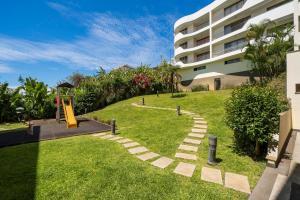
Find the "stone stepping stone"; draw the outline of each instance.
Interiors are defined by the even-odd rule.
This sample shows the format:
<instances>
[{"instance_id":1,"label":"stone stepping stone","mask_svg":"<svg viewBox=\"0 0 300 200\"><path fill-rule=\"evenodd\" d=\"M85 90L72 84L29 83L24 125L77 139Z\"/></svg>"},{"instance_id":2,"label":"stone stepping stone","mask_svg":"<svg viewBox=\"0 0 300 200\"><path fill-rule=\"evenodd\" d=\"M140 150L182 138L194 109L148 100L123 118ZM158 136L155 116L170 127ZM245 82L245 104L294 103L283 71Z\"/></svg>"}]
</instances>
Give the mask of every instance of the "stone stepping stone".
<instances>
[{"instance_id":1,"label":"stone stepping stone","mask_svg":"<svg viewBox=\"0 0 300 200\"><path fill-rule=\"evenodd\" d=\"M242 192L249 194L251 193L250 186L248 181L248 177L246 176L241 175L233 173L226 172L225 175L225 187L229 188Z\"/></svg>"},{"instance_id":2,"label":"stone stepping stone","mask_svg":"<svg viewBox=\"0 0 300 200\"><path fill-rule=\"evenodd\" d=\"M129 149L128 150L130 154L137 154L146 152L149 150L145 147L141 146L142 147L136 147Z\"/></svg>"},{"instance_id":3,"label":"stone stepping stone","mask_svg":"<svg viewBox=\"0 0 300 200\"><path fill-rule=\"evenodd\" d=\"M200 124L207 125L207 123L208 122L204 121L197 120L193 122L196 124Z\"/></svg>"},{"instance_id":4,"label":"stone stepping stone","mask_svg":"<svg viewBox=\"0 0 300 200\"><path fill-rule=\"evenodd\" d=\"M197 120L204 120L204 118L200 117L195 117L192 119Z\"/></svg>"},{"instance_id":5,"label":"stone stepping stone","mask_svg":"<svg viewBox=\"0 0 300 200\"><path fill-rule=\"evenodd\" d=\"M109 139L115 137L114 135L106 135L101 137L103 139Z\"/></svg>"},{"instance_id":6,"label":"stone stepping stone","mask_svg":"<svg viewBox=\"0 0 300 200\"><path fill-rule=\"evenodd\" d=\"M197 156L193 154L181 153L176 153L175 156L176 158L180 158L190 160L197 160Z\"/></svg>"},{"instance_id":7,"label":"stone stepping stone","mask_svg":"<svg viewBox=\"0 0 300 200\"><path fill-rule=\"evenodd\" d=\"M103 136L109 134L107 133L97 133L92 135L95 137L98 137Z\"/></svg>"},{"instance_id":8,"label":"stone stepping stone","mask_svg":"<svg viewBox=\"0 0 300 200\"><path fill-rule=\"evenodd\" d=\"M203 167L201 173L201 180L208 181L206 182L211 182L223 185L222 177L221 172L220 170L206 167Z\"/></svg>"},{"instance_id":9,"label":"stone stepping stone","mask_svg":"<svg viewBox=\"0 0 300 200\"><path fill-rule=\"evenodd\" d=\"M119 136L115 136L115 137L108 139L114 141L121 139L123 139L123 137Z\"/></svg>"},{"instance_id":10,"label":"stone stepping stone","mask_svg":"<svg viewBox=\"0 0 300 200\"><path fill-rule=\"evenodd\" d=\"M195 123L194 128L207 129L209 127L206 125L202 125L196 124Z\"/></svg>"},{"instance_id":11,"label":"stone stepping stone","mask_svg":"<svg viewBox=\"0 0 300 200\"><path fill-rule=\"evenodd\" d=\"M135 146L139 146L140 144L136 142L129 142L131 143L126 143L122 145L126 148L134 147Z\"/></svg>"},{"instance_id":12,"label":"stone stepping stone","mask_svg":"<svg viewBox=\"0 0 300 200\"><path fill-rule=\"evenodd\" d=\"M196 145L201 144L201 140L197 140L188 138L185 138L184 141L185 143L194 144L198 144Z\"/></svg>"},{"instance_id":13,"label":"stone stepping stone","mask_svg":"<svg viewBox=\"0 0 300 200\"><path fill-rule=\"evenodd\" d=\"M205 137L205 135L204 134L190 133L189 132L188 136L193 137L200 138L201 139Z\"/></svg>"},{"instance_id":14,"label":"stone stepping stone","mask_svg":"<svg viewBox=\"0 0 300 200\"><path fill-rule=\"evenodd\" d=\"M192 133L206 133L207 131L207 129L197 129L193 128L192 131Z\"/></svg>"},{"instance_id":15,"label":"stone stepping stone","mask_svg":"<svg viewBox=\"0 0 300 200\"><path fill-rule=\"evenodd\" d=\"M180 162L177 166L173 172L177 174L184 175L182 176L192 177L193 174L196 167L196 165L182 162Z\"/></svg>"},{"instance_id":16,"label":"stone stepping stone","mask_svg":"<svg viewBox=\"0 0 300 200\"><path fill-rule=\"evenodd\" d=\"M127 139L123 139L116 141L121 144L122 144L130 142L133 142L131 141L133 140L129 139L125 138Z\"/></svg>"},{"instance_id":17,"label":"stone stepping stone","mask_svg":"<svg viewBox=\"0 0 300 200\"><path fill-rule=\"evenodd\" d=\"M138 155L137 157L142 160L145 161L152 159L159 156L159 154L153 152L149 152L141 155Z\"/></svg>"},{"instance_id":18,"label":"stone stepping stone","mask_svg":"<svg viewBox=\"0 0 300 200\"><path fill-rule=\"evenodd\" d=\"M151 163L152 165L160 168L163 169L169 166L174 160L166 157L162 157L156 160Z\"/></svg>"},{"instance_id":19,"label":"stone stepping stone","mask_svg":"<svg viewBox=\"0 0 300 200\"><path fill-rule=\"evenodd\" d=\"M187 145L181 144L178 149L182 150L189 151L197 152L198 151L198 147Z\"/></svg>"}]
</instances>

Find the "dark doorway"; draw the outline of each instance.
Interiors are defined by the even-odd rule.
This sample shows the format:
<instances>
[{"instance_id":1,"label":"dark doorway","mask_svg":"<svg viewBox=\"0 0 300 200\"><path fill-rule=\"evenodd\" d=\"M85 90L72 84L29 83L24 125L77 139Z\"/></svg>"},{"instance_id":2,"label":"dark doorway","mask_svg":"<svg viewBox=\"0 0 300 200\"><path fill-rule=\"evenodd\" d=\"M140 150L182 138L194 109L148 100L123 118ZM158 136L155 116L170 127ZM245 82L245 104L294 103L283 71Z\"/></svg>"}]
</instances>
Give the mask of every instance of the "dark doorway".
<instances>
[{"instance_id":1,"label":"dark doorway","mask_svg":"<svg viewBox=\"0 0 300 200\"><path fill-rule=\"evenodd\" d=\"M221 88L221 79L220 78L216 78L215 80L214 78L214 82L215 90L220 90Z\"/></svg>"}]
</instances>

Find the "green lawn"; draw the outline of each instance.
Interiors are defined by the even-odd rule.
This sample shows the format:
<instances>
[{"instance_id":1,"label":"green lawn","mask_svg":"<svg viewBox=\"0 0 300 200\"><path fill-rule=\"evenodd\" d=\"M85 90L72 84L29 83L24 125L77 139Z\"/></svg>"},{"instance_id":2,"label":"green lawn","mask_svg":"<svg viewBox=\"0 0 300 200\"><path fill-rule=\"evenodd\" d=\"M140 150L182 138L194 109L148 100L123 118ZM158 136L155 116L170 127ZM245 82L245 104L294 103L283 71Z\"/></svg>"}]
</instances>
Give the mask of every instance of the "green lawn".
<instances>
[{"instance_id":1,"label":"green lawn","mask_svg":"<svg viewBox=\"0 0 300 200\"><path fill-rule=\"evenodd\" d=\"M27 128L27 127L28 126L23 123L4 123L0 124L0 134L3 133L5 133L13 130Z\"/></svg>"},{"instance_id":2,"label":"green lawn","mask_svg":"<svg viewBox=\"0 0 300 200\"><path fill-rule=\"evenodd\" d=\"M220 185L204 182L200 180L201 167L206 165L208 151L207 138L201 143L198 154L197 168L192 178L187 178L177 175L172 172L177 162L175 162L165 170L158 169L152 166L147 162L143 162L131 155L120 145L114 142L88 136L76 137L17 146L0 149L0 199L30 199L34 197L38 199L86 199L90 198L99 199L247 199L247 195L224 187ZM90 117L96 115L104 120L116 119L120 135L133 139L155 152L173 158L177 148L190 130L193 123L189 117L185 116L177 117L175 112L162 110L157 110L132 107L131 103L140 101L141 97L137 97L114 104L102 110L89 114ZM208 122L210 134L218 135L218 148L217 157L222 160L216 168L220 168L224 172L234 172L248 176L252 190L255 185L265 166L265 162L254 162L250 157L234 154L232 146L232 131L224 125L224 101L229 95L231 91L222 91L218 92L211 92L189 93L186 97L178 98L170 98L171 94L145 96L145 101L147 105L175 108L179 104L184 109L200 113Z\"/></svg>"}]
</instances>

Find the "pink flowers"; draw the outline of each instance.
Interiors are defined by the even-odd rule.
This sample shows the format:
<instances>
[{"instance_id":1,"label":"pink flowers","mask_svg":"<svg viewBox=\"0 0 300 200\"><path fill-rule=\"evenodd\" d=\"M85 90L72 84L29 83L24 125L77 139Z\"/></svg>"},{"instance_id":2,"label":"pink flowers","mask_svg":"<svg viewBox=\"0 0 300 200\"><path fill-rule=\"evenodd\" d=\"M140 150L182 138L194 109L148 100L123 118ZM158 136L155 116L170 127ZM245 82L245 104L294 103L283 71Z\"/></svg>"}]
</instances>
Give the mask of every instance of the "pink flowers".
<instances>
[{"instance_id":1,"label":"pink flowers","mask_svg":"<svg viewBox=\"0 0 300 200\"><path fill-rule=\"evenodd\" d=\"M151 79L147 76L144 74L138 74L134 76L133 81L134 84L143 89L144 89L148 88L151 84Z\"/></svg>"}]
</instances>

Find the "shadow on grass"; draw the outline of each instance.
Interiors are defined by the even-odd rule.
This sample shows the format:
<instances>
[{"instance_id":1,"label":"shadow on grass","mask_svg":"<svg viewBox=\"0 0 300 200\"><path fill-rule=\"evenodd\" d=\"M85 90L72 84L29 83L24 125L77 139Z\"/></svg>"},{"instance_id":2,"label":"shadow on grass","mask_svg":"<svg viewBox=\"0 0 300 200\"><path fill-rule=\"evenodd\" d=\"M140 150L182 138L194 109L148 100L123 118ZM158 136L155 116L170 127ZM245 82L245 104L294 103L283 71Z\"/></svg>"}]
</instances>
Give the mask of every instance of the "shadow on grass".
<instances>
[{"instance_id":1,"label":"shadow on grass","mask_svg":"<svg viewBox=\"0 0 300 200\"><path fill-rule=\"evenodd\" d=\"M28 137L33 138L38 141L40 136L40 130L38 126L34 130L33 134L28 134L26 129L18 129L2 132L0 132L0 143L2 147L0 147L0 188L0 199L35 199L36 181L37 163L39 151L39 144L37 142L25 145L20 145L12 147L7 147L10 145L15 143L16 141L20 142L24 141Z\"/></svg>"}]
</instances>

